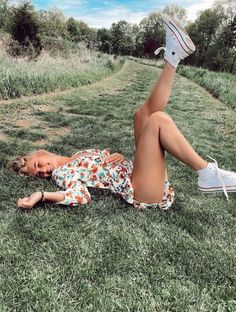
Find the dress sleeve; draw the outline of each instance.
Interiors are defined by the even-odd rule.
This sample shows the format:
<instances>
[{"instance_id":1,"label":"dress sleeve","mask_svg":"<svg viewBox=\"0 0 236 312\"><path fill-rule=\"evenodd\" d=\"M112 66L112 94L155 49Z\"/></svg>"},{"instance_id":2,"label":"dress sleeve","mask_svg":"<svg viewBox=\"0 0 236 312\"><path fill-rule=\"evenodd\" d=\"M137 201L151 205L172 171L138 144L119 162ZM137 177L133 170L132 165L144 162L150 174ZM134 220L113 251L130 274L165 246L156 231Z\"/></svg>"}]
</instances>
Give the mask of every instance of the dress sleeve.
<instances>
[{"instance_id":1,"label":"dress sleeve","mask_svg":"<svg viewBox=\"0 0 236 312\"><path fill-rule=\"evenodd\" d=\"M73 183L71 183L70 188L68 188L64 191L58 191L61 193L65 195L65 199L63 201L59 202L57 202L57 204L73 206L76 206L80 204L87 204L91 201L91 197L89 192L86 186L81 181L77 181Z\"/></svg>"},{"instance_id":2,"label":"dress sleeve","mask_svg":"<svg viewBox=\"0 0 236 312\"><path fill-rule=\"evenodd\" d=\"M87 149L78 151L75 155L81 153L86 153L84 152L92 153L104 156L109 156L110 154L110 149L105 149L101 150L97 149L94 149L90 148L92 149Z\"/></svg>"}]
</instances>

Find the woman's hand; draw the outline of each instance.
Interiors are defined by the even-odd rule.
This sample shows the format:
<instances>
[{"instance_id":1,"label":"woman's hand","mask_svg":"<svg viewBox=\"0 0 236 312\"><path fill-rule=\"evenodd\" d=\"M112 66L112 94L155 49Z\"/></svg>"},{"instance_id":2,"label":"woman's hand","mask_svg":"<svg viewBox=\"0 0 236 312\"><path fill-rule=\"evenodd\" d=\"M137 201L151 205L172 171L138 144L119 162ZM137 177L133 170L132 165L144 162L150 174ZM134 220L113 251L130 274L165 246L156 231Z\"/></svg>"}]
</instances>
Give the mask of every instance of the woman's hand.
<instances>
[{"instance_id":1,"label":"woman's hand","mask_svg":"<svg viewBox=\"0 0 236 312\"><path fill-rule=\"evenodd\" d=\"M17 203L18 207L26 209L32 209L37 203L41 201L42 197L42 193L40 192L34 192L36 193L32 193L32 195L28 197L22 198L19 199Z\"/></svg>"},{"instance_id":2,"label":"woman's hand","mask_svg":"<svg viewBox=\"0 0 236 312\"><path fill-rule=\"evenodd\" d=\"M124 157L123 155L118 153L113 153L115 154L112 154L106 157L106 163L114 164L115 163L119 163L124 161Z\"/></svg>"}]
</instances>

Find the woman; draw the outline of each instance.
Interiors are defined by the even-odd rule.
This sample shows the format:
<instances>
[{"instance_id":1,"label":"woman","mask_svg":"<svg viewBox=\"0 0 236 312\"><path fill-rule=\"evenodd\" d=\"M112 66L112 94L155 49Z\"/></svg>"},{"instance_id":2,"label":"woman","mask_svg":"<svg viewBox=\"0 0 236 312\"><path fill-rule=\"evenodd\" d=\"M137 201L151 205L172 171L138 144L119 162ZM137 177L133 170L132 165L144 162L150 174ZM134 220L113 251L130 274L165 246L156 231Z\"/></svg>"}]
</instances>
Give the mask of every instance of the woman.
<instances>
[{"instance_id":1,"label":"woman","mask_svg":"<svg viewBox=\"0 0 236 312\"><path fill-rule=\"evenodd\" d=\"M87 204L91 199L87 187L107 188L120 195L129 203L140 209L147 207L158 207L165 210L170 208L174 199L174 192L168 180L165 158L165 150L190 167L198 173L198 187L200 191L207 192L223 191L228 199L228 192L236 192L236 173L219 169L217 163L208 163L196 153L181 133L171 118L163 111L168 101L170 94L177 66L180 61L195 51L195 46L185 30L172 18L166 15L162 15L166 36L166 48L159 48L155 53L158 54L161 49L165 50L165 64L161 74L150 96L135 114L134 121L135 142L136 148L134 163L124 160L123 156L117 153L110 155L108 150L89 150L81 151L70 157L57 155L44 150L39 150L23 157L18 157L10 162L8 167L19 173L42 178L52 178L57 185L63 191L51 192L35 192L30 196L18 200L18 206L24 208L32 208L39 202L44 200L67 205Z\"/></svg>"}]
</instances>

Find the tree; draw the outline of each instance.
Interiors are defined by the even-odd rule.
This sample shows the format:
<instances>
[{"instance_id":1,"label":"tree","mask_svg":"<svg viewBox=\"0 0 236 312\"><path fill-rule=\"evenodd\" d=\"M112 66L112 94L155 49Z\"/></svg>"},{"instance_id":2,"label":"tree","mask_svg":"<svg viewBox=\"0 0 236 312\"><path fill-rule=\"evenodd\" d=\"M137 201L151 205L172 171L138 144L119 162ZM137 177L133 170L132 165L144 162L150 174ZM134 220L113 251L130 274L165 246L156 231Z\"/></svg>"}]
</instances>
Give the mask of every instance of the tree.
<instances>
[{"instance_id":1,"label":"tree","mask_svg":"<svg viewBox=\"0 0 236 312\"><path fill-rule=\"evenodd\" d=\"M235 15L230 25L231 42L231 47L236 49L236 15Z\"/></svg>"},{"instance_id":2,"label":"tree","mask_svg":"<svg viewBox=\"0 0 236 312\"><path fill-rule=\"evenodd\" d=\"M69 32L70 40L71 40L75 42L79 42L81 39L81 35L80 30L78 24L75 19L71 17L71 18L68 19L66 23L68 34Z\"/></svg>"},{"instance_id":3,"label":"tree","mask_svg":"<svg viewBox=\"0 0 236 312\"><path fill-rule=\"evenodd\" d=\"M13 14L11 33L13 39L17 41L24 48L32 48L32 54L39 54L42 48L41 39L39 35L39 24L33 7L29 2L25 2L18 7L14 8L14 16Z\"/></svg>"},{"instance_id":4,"label":"tree","mask_svg":"<svg viewBox=\"0 0 236 312\"><path fill-rule=\"evenodd\" d=\"M68 37L68 33L67 29L66 20L63 14L59 9L55 8L52 9L48 11L42 10L40 10L37 14L40 21L40 34L43 36L59 38L59 37L64 38Z\"/></svg>"},{"instance_id":5,"label":"tree","mask_svg":"<svg viewBox=\"0 0 236 312\"><path fill-rule=\"evenodd\" d=\"M235 18L222 28L222 30L218 37L218 43L219 47L217 48L220 48L220 44L224 53L224 58L226 58L229 52L229 50L235 47L236 47L236 16Z\"/></svg>"},{"instance_id":6,"label":"tree","mask_svg":"<svg viewBox=\"0 0 236 312\"><path fill-rule=\"evenodd\" d=\"M232 63L230 68L230 72L233 73L234 66L236 61L236 15L235 15L230 25L230 32L231 36L230 47L232 48L233 58Z\"/></svg>"},{"instance_id":7,"label":"tree","mask_svg":"<svg viewBox=\"0 0 236 312\"><path fill-rule=\"evenodd\" d=\"M80 35L80 41L84 41L87 47L88 48L92 48L92 50L95 46L97 41L97 30L89 27L85 22L81 21L77 21L78 31L79 29Z\"/></svg>"},{"instance_id":8,"label":"tree","mask_svg":"<svg viewBox=\"0 0 236 312\"><path fill-rule=\"evenodd\" d=\"M10 30L11 19L12 15L11 11L9 7L9 1L7 0L0 0L0 29L3 29L1 30L9 32Z\"/></svg>"},{"instance_id":9,"label":"tree","mask_svg":"<svg viewBox=\"0 0 236 312\"><path fill-rule=\"evenodd\" d=\"M213 8L221 7L225 13L228 19L227 22L233 20L234 17L236 13L236 4L235 0L216 0L213 6Z\"/></svg>"},{"instance_id":10,"label":"tree","mask_svg":"<svg viewBox=\"0 0 236 312\"><path fill-rule=\"evenodd\" d=\"M87 41L90 35L90 28L85 22L81 21L77 21L78 28L81 35L81 40L85 42Z\"/></svg>"},{"instance_id":11,"label":"tree","mask_svg":"<svg viewBox=\"0 0 236 312\"><path fill-rule=\"evenodd\" d=\"M136 29L136 25L133 25L129 23L128 22L125 28L125 39L123 47L123 54L126 55L134 55L134 54L136 47L136 34L137 36Z\"/></svg>"},{"instance_id":12,"label":"tree","mask_svg":"<svg viewBox=\"0 0 236 312\"><path fill-rule=\"evenodd\" d=\"M98 29L97 36L98 46L99 50L105 53L107 53L111 54L112 52L112 38L111 31L109 29L103 28L102 29Z\"/></svg>"},{"instance_id":13,"label":"tree","mask_svg":"<svg viewBox=\"0 0 236 312\"><path fill-rule=\"evenodd\" d=\"M88 36L86 40L86 42L87 48L92 49L94 49L97 45L97 29L93 28L89 28Z\"/></svg>"},{"instance_id":14,"label":"tree","mask_svg":"<svg viewBox=\"0 0 236 312\"><path fill-rule=\"evenodd\" d=\"M183 25L186 25L187 23L187 17L186 10L183 8L179 6L174 4L169 4L171 5L166 5L162 12L167 14L173 17L177 20Z\"/></svg>"},{"instance_id":15,"label":"tree","mask_svg":"<svg viewBox=\"0 0 236 312\"><path fill-rule=\"evenodd\" d=\"M197 60L197 65L203 66L207 64L208 62L206 57L209 50L210 46L217 37L218 30L224 17L222 11L217 8L209 9L202 11L200 15L195 22L189 25L188 30L190 36L197 47L197 51L191 59L189 58L188 62L194 59Z\"/></svg>"},{"instance_id":16,"label":"tree","mask_svg":"<svg viewBox=\"0 0 236 312\"><path fill-rule=\"evenodd\" d=\"M133 46L132 55L141 57L143 54L142 55L143 50L142 41L142 37L140 33L140 29L139 25L135 24L134 24L132 28L133 43Z\"/></svg>"},{"instance_id":17,"label":"tree","mask_svg":"<svg viewBox=\"0 0 236 312\"><path fill-rule=\"evenodd\" d=\"M139 44L140 48L142 48L142 56L146 55L147 56L152 57L154 56L154 52L156 49L164 44L164 29L162 25L162 21L159 13L153 13L148 16L148 17L143 19L140 23L139 26L140 27Z\"/></svg>"},{"instance_id":18,"label":"tree","mask_svg":"<svg viewBox=\"0 0 236 312\"><path fill-rule=\"evenodd\" d=\"M112 51L114 54L121 55L129 54L129 50L130 45L128 33L130 32L130 26L127 21L122 20L120 21L112 24L111 31L111 35Z\"/></svg>"}]
</instances>

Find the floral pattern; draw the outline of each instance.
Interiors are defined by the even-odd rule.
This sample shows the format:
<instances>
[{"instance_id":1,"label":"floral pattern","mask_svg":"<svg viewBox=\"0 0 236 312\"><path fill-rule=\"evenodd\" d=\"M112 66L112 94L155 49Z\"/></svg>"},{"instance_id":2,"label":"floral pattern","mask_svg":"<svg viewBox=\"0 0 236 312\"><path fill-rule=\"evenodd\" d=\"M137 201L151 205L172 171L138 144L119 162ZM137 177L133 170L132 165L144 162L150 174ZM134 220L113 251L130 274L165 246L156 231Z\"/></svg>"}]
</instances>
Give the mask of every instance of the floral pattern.
<instances>
[{"instance_id":1,"label":"floral pattern","mask_svg":"<svg viewBox=\"0 0 236 312\"><path fill-rule=\"evenodd\" d=\"M78 151L78 158L54 170L51 177L58 187L64 191L59 191L65 195L65 200L58 203L66 205L75 206L79 204L87 204L91 201L91 197L87 187L108 189L119 195L129 203L134 205L137 209L143 209L149 207L157 208L158 207L165 210L169 209L174 199L174 192L169 182L165 182L165 188L163 200L160 204L155 203L153 204L140 203L134 200L134 191L131 183L131 179L133 168L132 161L125 160L119 164L106 163L106 157L110 154L109 150L87 149L89 150ZM89 153L86 155L82 155L85 153Z\"/></svg>"}]
</instances>

